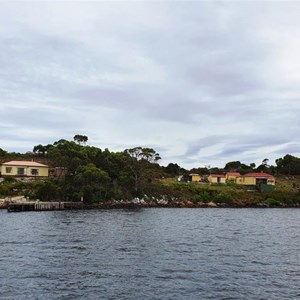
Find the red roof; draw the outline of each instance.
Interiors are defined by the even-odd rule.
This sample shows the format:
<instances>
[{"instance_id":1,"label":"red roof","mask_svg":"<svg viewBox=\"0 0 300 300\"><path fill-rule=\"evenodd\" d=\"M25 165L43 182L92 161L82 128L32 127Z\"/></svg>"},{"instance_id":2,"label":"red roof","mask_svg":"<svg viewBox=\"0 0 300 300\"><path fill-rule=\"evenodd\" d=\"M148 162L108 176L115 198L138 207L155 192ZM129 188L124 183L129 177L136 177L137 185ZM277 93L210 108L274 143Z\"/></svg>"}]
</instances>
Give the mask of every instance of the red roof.
<instances>
[{"instance_id":1,"label":"red roof","mask_svg":"<svg viewBox=\"0 0 300 300\"><path fill-rule=\"evenodd\" d=\"M220 177L225 178L225 175L221 174L210 174L211 177Z\"/></svg>"},{"instance_id":2,"label":"red roof","mask_svg":"<svg viewBox=\"0 0 300 300\"><path fill-rule=\"evenodd\" d=\"M31 161L10 161L8 162L2 163L2 165L14 166L18 166L33 167L46 167L48 166L40 163L39 163Z\"/></svg>"},{"instance_id":3,"label":"red roof","mask_svg":"<svg viewBox=\"0 0 300 300\"><path fill-rule=\"evenodd\" d=\"M261 172L259 173L248 173L242 176L245 177L253 177L260 178L273 177L273 176L267 173Z\"/></svg>"},{"instance_id":4,"label":"red roof","mask_svg":"<svg viewBox=\"0 0 300 300\"><path fill-rule=\"evenodd\" d=\"M238 172L227 172L226 175L236 176L240 176L240 173Z\"/></svg>"}]
</instances>

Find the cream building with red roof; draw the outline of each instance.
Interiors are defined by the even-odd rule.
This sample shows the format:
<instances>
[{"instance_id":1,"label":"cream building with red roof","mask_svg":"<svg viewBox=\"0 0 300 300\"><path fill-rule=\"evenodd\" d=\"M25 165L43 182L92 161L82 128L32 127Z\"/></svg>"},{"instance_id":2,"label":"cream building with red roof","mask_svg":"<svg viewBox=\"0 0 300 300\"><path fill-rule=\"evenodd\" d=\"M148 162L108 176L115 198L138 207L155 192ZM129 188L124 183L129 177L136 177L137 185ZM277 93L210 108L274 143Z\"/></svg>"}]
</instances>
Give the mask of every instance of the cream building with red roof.
<instances>
[{"instance_id":1,"label":"cream building with red roof","mask_svg":"<svg viewBox=\"0 0 300 300\"><path fill-rule=\"evenodd\" d=\"M241 175L239 172L227 172L225 176L226 176L226 181L235 182L237 177Z\"/></svg>"},{"instance_id":2,"label":"cream building with red roof","mask_svg":"<svg viewBox=\"0 0 300 300\"><path fill-rule=\"evenodd\" d=\"M48 177L49 173L49 167L46 165L37 162L31 161L10 161L1 164L1 176L4 177L13 177L17 178L30 177Z\"/></svg>"},{"instance_id":3,"label":"cream building with red roof","mask_svg":"<svg viewBox=\"0 0 300 300\"><path fill-rule=\"evenodd\" d=\"M267 173L262 172L258 172L256 173L248 173L242 176L237 177L236 179L236 183L242 185L247 185L251 186L263 184L270 185L275 185L275 177Z\"/></svg>"},{"instance_id":4,"label":"cream building with red roof","mask_svg":"<svg viewBox=\"0 0 300 300\"><path fill-rule=\"evenodd\" d=\"M208 181L211 183L219 183L224 184L226 183L226 179L225 175L221 174L210 174L208 177Z\"/></svg>"}]
</instances>

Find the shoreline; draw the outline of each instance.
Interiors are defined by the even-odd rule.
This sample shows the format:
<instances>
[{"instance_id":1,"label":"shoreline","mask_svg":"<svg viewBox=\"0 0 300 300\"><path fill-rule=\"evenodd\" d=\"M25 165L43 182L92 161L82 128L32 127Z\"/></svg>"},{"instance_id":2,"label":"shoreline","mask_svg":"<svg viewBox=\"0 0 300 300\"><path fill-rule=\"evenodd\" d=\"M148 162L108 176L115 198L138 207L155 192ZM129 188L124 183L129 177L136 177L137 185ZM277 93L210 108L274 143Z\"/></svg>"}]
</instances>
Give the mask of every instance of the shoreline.
<instances>
[{"instance_id":1,"label":"shoreline","mask_svg":"<svg viewBox=\"0 0 300 300\"><path fill-rule=\"evenodd\" d=\"M75 208L66 208L63 210L86 210L109 209L129 209L152 208L240 208L238 209L245 208L300 208L300 204L289 205L282 203L275 205L271 205L267 203L263 203L253 204L246 203L234 204L218 203L211 201L206 203L200 202L195 203L191 201L180 201L164 203L144 202L137 202L136 200L128 201L121 200L121 201L112 200L112 201L103 202L87 204L83 203L81 207ZM2 205L0 205L0 209L7 210L10 203L7 202ZM19 204L26 204L26 202L19 202ZM14 202L14 204L18 204L18 202ZM54 210L60 210L58 209L51 209Z\"/></svg>"}]
</instances>

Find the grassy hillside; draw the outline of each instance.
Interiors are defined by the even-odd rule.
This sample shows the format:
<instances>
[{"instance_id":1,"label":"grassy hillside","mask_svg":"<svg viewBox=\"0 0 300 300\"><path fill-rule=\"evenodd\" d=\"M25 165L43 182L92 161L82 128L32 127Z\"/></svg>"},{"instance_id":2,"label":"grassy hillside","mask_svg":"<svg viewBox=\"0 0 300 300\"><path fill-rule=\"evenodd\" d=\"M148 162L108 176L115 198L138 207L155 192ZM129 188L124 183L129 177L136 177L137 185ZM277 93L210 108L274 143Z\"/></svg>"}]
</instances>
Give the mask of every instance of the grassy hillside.
<instances>
[{"instance_id":1,"label":"grassy hillside","mask_svg":"<svg viewBox=\"0 0 300 300\"><path fill-rule=\"evenodd\" d=\"M249 187L233 184L216 184L194 183L186 183L176 182L175 179L171 178L161 180L159 190L165 190L168 195L181 201L190 201L196 204L204 204L209 202L213 202L224 206L278 206L300 206L300 177L288 177L282 176L277 179L275 189L272 191L263 192L249 189Z\"/></svg>"}]
</instances>

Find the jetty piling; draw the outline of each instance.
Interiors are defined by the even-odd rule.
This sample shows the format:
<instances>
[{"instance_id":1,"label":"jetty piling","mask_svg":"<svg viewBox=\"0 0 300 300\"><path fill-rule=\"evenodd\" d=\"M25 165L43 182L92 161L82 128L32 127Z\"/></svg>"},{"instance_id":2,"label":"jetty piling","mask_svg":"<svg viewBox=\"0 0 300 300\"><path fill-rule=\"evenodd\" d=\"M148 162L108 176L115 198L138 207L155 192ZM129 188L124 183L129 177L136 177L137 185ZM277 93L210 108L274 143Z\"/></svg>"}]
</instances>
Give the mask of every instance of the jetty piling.
<instances>
[{"instance_id":1,"label":"jetty piling","mask_svg":"<svg viewBox=\"0 0 300 300\"><path fill-rule=\"evenodd\" d=\"M7 208L8 212L14 212L35 211L40 211L59 210L63 210L82 209L83 207L83 203L81 202L52 202L32 201L30 202L21 202L9 203Z\"/></svg>"}]
</instances>

